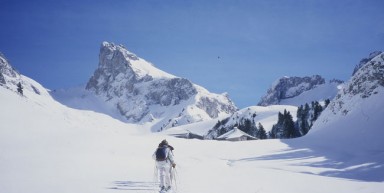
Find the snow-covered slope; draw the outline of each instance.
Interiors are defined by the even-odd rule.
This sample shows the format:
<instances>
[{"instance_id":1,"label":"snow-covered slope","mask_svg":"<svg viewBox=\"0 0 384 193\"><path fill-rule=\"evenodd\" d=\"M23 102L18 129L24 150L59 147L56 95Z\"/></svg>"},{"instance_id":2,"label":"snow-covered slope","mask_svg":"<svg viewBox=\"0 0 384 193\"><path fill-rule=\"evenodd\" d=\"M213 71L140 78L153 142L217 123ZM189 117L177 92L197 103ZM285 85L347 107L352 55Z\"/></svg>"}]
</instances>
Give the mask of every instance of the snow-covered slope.
<instances>
[{"instance_id":1,"label":"snow-covered slope","mask_svg":"<svg viewBox=\"0 0 384 193\"><path fill-rule=\"evenodd\" d=\"M157 192L159 186L154 180L154 163L151 156L160 141L165 138L175 147L174 153L177 164L176 186L177 192L188 193L231 193L235 192L248 193L262 192L275 193L321 192L334 193L380 193L384 188L384 168L382 130L381 124L383 115L383 68L377 64L367 68L363 67L361 71L345 89L352 88L333 102L336 108L340 104L341 108L329 109L320 122L305 137L291 140L261 140L232 143L234 142L207 140L190 140L174 138L158 133L150 133L148 127L124 123L103 114L83 110L71 109L55 101L48 95L38 95L33 90L25 89L23 97L7 87L0 86L0 115L1 119L0 130L0 192L13 193L27 192L54 193L80 192L85 193L114 193L118 192L137 193L148 193ZM212 123L194 123L196 131ZM43 92L45 89L35 81L34 86ZM193 127L192 123L183 127Z\"/></svg>"},{"instance_id":2,"label":"snow-covered slope","mask_svg":"<svg viewBox=\"0 0 384 193\"><path fill-rule=\"evenodd\" d=\"M113 119L106 115L92 112L70 109L57 102L48 96L38 95L26 89L23 97L8 89L0 87L0 105L2 109L0 113L1 120L0 131L0 165L1 170L0 177L0 192L14 193L23 192L59 193L72 192L96 192L102 189L103 177L110 176L112 180L111 172L117 174L121 168L130 168L120 161L129 161L129 157L123 154L124 149L128 147L130 142L125 139L137 131L140 126L133 126ZM39 84L35 84L36 87L43 89ZM115 164L115 169L108 167ZM134 136L129 138L134 141Z\"/></svg>"},{"instance_id":3,"label":"snow-covered slope","mask_svg":"<svg viewBox=\"0 0 384 193\"><path fill-rule=\"evenodd\" d=\"M384 136L384 128L382 124L382 120L384 116L384 52L372 58L357 70L349 81L324 111L314 125L309 136L326 139L328 141L343 141L342 145L338 145L336 148L340 147L345 148L360 149L366 151L383 151L384 143L381 136Z\"/></svg>"},{"instance_id":4,"label":"snow-covered slope","mask_svg":"<svg viewBox=\"0 0 384 193\"><path fill-rule=\"evenodd\" d=\"M315 75L310 77L284 77L277 80L268 90L266 95L262 97L258 105L264 106L280 104L285 105L293 105L298 106L303 105L306 103L310 103L313 101L323 101L327 99L333 99L338 91L342 86L342 81L338 80L332 80L326 83L325 79L318 75Z\"/></svg>"},{"instance_id":5,"label":"snow-covered slope","mask_svg":"<svg viewBox=\"0 0 384 193\"><path fill-rule=\"evenodd\" d=\"M146 129L142 126L123 123L102 114L89 111L70 109L46 97L39 96L39 99L31 99L28 92L24 98L7 89L0 87L0 106L10 110L0 112L2 119L0 134L0 182L0 192L15 193L23 192L56 193L78 192L85 193L109 193L120 192L135 193L139 192L148 193L157 192L158 186L154 180L154 162L151 155L161 140L165 138L175 147L174 153L177 164L177 180L175 188L177 192L190 193L210 193L214 192L227 193L239 192L246 193L262 192L281 193L312 192L316 189L320 192L335 193L345 192L352 193L364 193L379 192L384 188L383 177L378 173L367 180L361 173L368 175L382 171L383 160L377 160L373 163L366 157L359 157L360 151L353 151L346 156L332 148L312 149L310 141L300 142L298 147L296 140L261 140L235 143L223 141L179 139L154 133L141 133ZM328 148L340 143L326 143ZM354 156L354 162L347 161ZM334 159L333 155L342 155ZM379 157L381 152L375 152Z\"/></svg>"},{"instance_id":6,"label":"snow-covered slope","mask_svg":"<svg viewBox=\"0 0 384 193\"><path fill-rule=\"evenodd\" d=\"M133 123L144 123L151 124L153 131L160 131L172 127L212 119L223 116L227 116L234 112L237 108L226 94L217 94L211 93L202 87L194 84L186 79L177 77L160 70L155 67L150 63L130 52L122 46L107 42L103 42L100 49L99 60L99 66L89 81L86 86L87 92L81 91L84 93L82 97L71 94L65 94L74 90L54 92L54 97L67 105L72 107L84 109L86 106L76 107L76 104L87 103L92 103L86 100L96 101L92 93L101 99L106 105L97 104L97 106L107 106L97 110L108 109L108 111L101 111L119 119L124 118L126 122ZM95 110L91 106L89 109Z\"/></svg>"},{"instance_id":7,"label":"snow-covered slope","mask_svg":"<svg viewBox=\"0 0 384 193\"><path fill-rule=\"evenodd\" d=\"M314 166L325 170L318 171L319 174L333 177L346 178L368 182L377 182L381 185L384 185L384 139L383 141L384 131L382 121L384 114L384 53L380 53L368 61L357 70L351 78L323 112L307 135L301 138L287 142L292 149L302 149L308 151L308 155L301 155L303 158L307 156L322 157L323 160L315 164L307 164L308 167ZM297 155L297 153L286 153L284 156L288 157ZM383 190L372 190L372 192L380 192ZM358 191L366 191L360 189Z\"/></svg>"}]
</instances>

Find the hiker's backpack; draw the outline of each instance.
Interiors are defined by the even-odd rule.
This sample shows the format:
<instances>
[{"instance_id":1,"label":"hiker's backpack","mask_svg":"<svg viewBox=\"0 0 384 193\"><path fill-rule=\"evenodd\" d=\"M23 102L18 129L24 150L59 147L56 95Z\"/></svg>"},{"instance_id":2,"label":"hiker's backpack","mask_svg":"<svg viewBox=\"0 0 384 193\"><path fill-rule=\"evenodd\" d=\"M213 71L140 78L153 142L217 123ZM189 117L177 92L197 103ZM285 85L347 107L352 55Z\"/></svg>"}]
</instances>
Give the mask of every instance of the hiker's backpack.
<instances>
[{"instance_id":1,"label":"hiker's backpack","mask_svg":"<svg viewBox=\"0 0 384 193\"><path fill-rule=\"evenodd\" d=\"M163 161L167 159L167 155L166 152L167 154L166 148L167 150L167 146L161 146L163 147L158 147L156 151L156 161Z\"/></svg>"}]
</instances>

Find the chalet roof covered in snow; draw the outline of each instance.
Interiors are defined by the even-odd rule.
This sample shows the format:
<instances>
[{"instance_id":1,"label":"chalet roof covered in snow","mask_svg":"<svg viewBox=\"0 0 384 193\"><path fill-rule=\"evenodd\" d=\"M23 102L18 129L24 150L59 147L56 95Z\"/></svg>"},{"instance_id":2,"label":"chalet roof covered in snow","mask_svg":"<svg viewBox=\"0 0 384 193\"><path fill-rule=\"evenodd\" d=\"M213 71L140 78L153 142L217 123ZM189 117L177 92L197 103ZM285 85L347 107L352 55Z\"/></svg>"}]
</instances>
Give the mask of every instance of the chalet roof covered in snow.
<instances>
[{"instance_id":1,"label":"chalet roof covered in snow","mask_svg":"<svg viewBox=\"0 0 384 193\"><path fill-rule=\"evenodd\" d=\"M224 134L218 137L217 139L222 140L238 141L247 140L253 140L258 139L242 131L236 127L232 130L231 130Z\"/></svg>"}]
</instances>

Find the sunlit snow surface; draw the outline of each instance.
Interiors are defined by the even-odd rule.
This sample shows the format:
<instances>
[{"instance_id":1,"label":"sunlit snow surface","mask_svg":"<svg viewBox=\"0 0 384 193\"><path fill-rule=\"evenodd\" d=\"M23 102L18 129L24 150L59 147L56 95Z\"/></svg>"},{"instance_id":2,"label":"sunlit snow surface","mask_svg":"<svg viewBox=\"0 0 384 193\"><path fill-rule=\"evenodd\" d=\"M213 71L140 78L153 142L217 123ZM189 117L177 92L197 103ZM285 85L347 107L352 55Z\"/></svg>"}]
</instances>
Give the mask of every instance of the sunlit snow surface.
<instances>
[{"instance_id":1,"label":"sunlit snow surface","mask_svg":"<svg viewBox=\"0 0 384 193\"><path fill-rule=\"evenodd\" d=\"M325 118L315 126L306 137L290 140L261 140L241 142L234 142L203 140L190 140L171 137L163 133L151 133L146 125L141 126L123 123L106 115L90 111L71 109L55 101L48 95L38 95L26 89L23 97L0 86L1 119L0 132L0 192L9 193L26 193L30 192L49 193L110 193L117 192L148 193L157 192L158 187L154 180L154 163L151 156L160 141L166 138L175 148L174 152L177 163L177 179L175 188L180 193L306 193L310 192L329 193L381 193L384 189L384 142L381 122L384 92L380 92L365 101L361 101L362 106L344 117L325 111ZM184 126L188 129L205 131L205 127L212 126L216 122L210 122ZM45 89L39 86L39 90Z\"/></svg>"}]
</instances>

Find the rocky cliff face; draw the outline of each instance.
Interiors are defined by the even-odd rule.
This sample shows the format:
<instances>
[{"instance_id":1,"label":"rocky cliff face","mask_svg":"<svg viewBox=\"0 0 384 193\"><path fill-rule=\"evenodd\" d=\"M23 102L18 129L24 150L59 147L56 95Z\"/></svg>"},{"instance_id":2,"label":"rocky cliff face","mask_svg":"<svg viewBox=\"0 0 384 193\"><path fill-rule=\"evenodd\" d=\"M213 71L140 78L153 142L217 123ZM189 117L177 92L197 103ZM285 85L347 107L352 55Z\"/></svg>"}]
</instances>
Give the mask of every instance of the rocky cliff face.
<instances>
[{"instance_id":1,"label":"rocky cliff face","mask_svg":"<svg viewBox=\"0 0 384 193\"><path fill-rule=\"evenodd\" d=\"M106 102L113 104L126 119L129 122L134 123L157 122L155 130L161 130L170 127L215 118L221 115L228 115L232 113L237 109L230 99L225 95L214 94L209 92L205 89L190 82L189 80L172 75L158 69L148 62L138 57L122 46L107 42L103 42L100 49L99 60L99 66L87 84L86 89L93 92L97 95L103 97Z\"/></svg>"},{"instance_id":2,"label":"rocky cliff face","mask_svg":"<svg viewBox=\"0 0 384 193\"><path fill-rule=\"evenodd\" d=\"M312 128L304 139L310 141L314 144L323 146L325 141L330 144L336 144L332 148L340 152L366 152L367 155L362 154L361 157L365 157L370 155L374 152L381 152L383 145L383 140L384 130L382 125L384 112L383 108L384 104L384 54L381 53L365 62L365 64L359 67L354 74L345 84L345 85L322 113L319 118L314 124ZM363 161L366 163L371 161Z\"/></svg>"},{"instance_id":3,"label":"rocky cliff face","mask_svg":"<svg viewBox=\"0 0 384 193\"><path fill-rule=\"evenodd\" d=\"M315 76L307 77L284 77L277 80L267 92L267 93L261 100L257 105L264 106L279 104L280 100L292 98L299 95L304 92L312 89L319 85L324 84L325 82L324 78L318 75L313 75Z\"/></svg>"},{"instance_id":4,"label":"rocky cliff face","mask_svg":"<svg viewBox=\"0 0 384 193\"><path fill-rule=\"evenodd\" d=\"M384 52L378 51L377 51L370 53L370 54L367 58L363 58L359 63L360 64L357 64L353 71L352 76L355 75L356 72L362 67L369 62L374 58L379 55L383 53Z\"/></svg>"},{"instance_id":5,"label":"rocky cliff face","mask_svg":"<svg viewBox=\"0 0 384 193\"><path fill-rule=\"evenodd\" d=\"M29 78L24 76L21 74L15 69L12 66L7 60L5 56L1 53L0 54L0 86L2 86L8 89L18 92L18 86L16 85L20 84L24 91L26 89L33 92L34 93L39 95L43 92L44 95L48 95L45 89L43 90L41 86L36 82Z\"/></svg>"},{"instance_id":6,"label":"rocky cliff face","mask_svg":"<svg viewBox=\"0 0 384 193\"><path fill-rule=\"evenodd\" d=\"M345 115L354 108L355 105L358 105L358 101L365 98L369 98L372 94L373 95L377 94L384 89L384 52L376 52L375 57L371 54L368 60L364 60L364 65L359 66L352 77L345 86L336 96L329 106L330 110L335 114L341 114Z\"/></svg>"},{"instance_id":7,"label":"rocky cliff face","mask_svg":"<svg viewBox=\"0 0 384 193\"><path fill-rule=\"evenodd\" d=\"M0 55L0 84L2 85L6 85L8 81L8 84L18 84L14 81L16 81L16 79L20 79L20 74L10 65L5 57L1 52Z\"/></svg>"}]
</instances>

